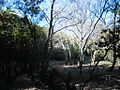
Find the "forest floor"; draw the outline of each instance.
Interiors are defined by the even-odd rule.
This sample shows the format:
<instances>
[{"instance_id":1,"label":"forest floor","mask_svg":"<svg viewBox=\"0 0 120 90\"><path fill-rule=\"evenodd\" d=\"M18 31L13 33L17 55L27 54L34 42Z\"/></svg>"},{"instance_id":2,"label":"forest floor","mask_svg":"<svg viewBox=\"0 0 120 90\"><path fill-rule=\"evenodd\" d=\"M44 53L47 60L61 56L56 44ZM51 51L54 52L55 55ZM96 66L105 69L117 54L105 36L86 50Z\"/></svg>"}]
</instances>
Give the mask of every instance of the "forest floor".
<instances>
[{"instance_id":1,"label":"forest floor","mask_svg":"<svg viewBox=\"0 0 120 90\"><path fill-rule=\"evenodd\" d=\"M116 66L115 70L113 72L109 72L109 67L110 67L112 63L111 63L107 61L101 61L96 68L92 75L89 74L92 69L94 66L94 64L91 64L91 68L90 69L90 64L83 64L83 67L82 74L81 76L79 72L80 72L78 65L65 65L65 62L63 61L51 61L50 64L53 68L55 68L65 76L70 75L71 77L71 82L74 83L77 89L78 90L82 90L80 89L81 85L85 84L84 85L84 90L120 90L120 68L119 70L120 65L118 63Z\"/></svg>"},{"instance_id":2,"label":"forest floor","mask_svg":"<svg viewBox=\"0 0 120 90\"><path fill-rule=\"evenodd\" d=\"M105 61L101 61L98 65L94 71L92 75L90 75L91 70L92 70L95 65L93 64L91 64L91 68L90 69L90 64L83 64L82 75L80 75L80 70L78 66L79 65L75 65L71 63L70 62L67 66L65 62L66 61L50 61L50 63L49 63L52 68L54 68L63 75L64 78L70 77L69 80L70 78L70 83L75 86L77 90L120 90L120 64L117 64L115 70L112 72L109 71L109 67L113 64L112 63ZM35 88L23 89L22 90L49 90L47 89L38 89L34 87ZM59 89L57 90L61 90L63 89ZM75 89L71 89L69 90L73 90ZM17 90L21 90L22 89L19 89Z\"/></svg>"}]
</instances>

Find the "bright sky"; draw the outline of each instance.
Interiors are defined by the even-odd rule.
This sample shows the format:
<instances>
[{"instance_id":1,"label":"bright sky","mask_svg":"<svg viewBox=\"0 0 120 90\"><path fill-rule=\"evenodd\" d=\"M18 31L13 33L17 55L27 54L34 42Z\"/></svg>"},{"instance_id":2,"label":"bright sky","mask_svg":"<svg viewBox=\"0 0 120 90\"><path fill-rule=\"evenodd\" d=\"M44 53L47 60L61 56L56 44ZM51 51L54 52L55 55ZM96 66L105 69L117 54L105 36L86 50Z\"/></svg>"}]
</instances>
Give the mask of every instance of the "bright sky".
<instances>
[{"instance_id":1,"label":"bright sky","mask_svg":"<svg viewBox=\"0 0 120 90\"><path fill-rule=\"evenodd\" d=\"M75 17L79 18L79 21L81 20L83 23L85 18L86 19L87 19L84 25L83 26L84 33L83 37L86 33L90 34L88 33L92 28L90 27L90 23L91 18L94 22L92 23L95 23L99 16L102 11L103 10L99 8L103 7L104 3L102 3L106 0L99 0L101 1L93 0L56 0L55 4L54 9L55 12L59 12L62 8L64 8L61 14L57 15L59 16L53 19L56 20L58 18L65 17L70 18ZM73 18L74 19L70 19L69 21L65 19L61 19L56 22L56 26L54 27L55 31L58 30L63 27L66 26L76 23L78 20ZM50 12L51 0L46 0L46 2L42 3L40 7L44 10L48 17L50 17ZM68 33L67 34L73 35L73 32L68 30L73 30L80 35L80 33L75 31L78 31L74 28L77 28L73 26L74 27L71 27L61 30ZM106 18L105 21L106 23L110 22L112 17L111 16L111 12L107 12L106 17L104 13L103 18L103 19ZM42 21L40 21L39 25L43 26L47 26L49 25L44 18ZM90 10L96 13L97 17L96 19L96 16L92 13L90 12ZM99 26L103 27L102 24L101 20L99 23ZM79 25L79 29L81 29L81 25ZM45 11L44 9L47 7L47 8ZM88 4L89 2L90 6ZM99 28L101 27L96 27Z\"/></svg>"},{"instance_id":2,"label":"bright sky","mask_svg":"<svg viewBox=\"0 0 120 90\"><path fill-rule=\"evenodd\" d=\"M61 13L57 15L58 16L54 18L54 22L58 19L55 24L55 30L59 30L58 29L66 26L69 25L76 23L78 20L82 22L83 24L84 20L86 21L83 27L83 29L87 29L85 32L84 30L85 33L89 31L86 31L89 30L90 27L89 26L91 18L94 22L98 19L95 17L99 17L100 14L102 10L101 11L100 7L103 7L103 3L102 2L106 1L104 0L97 0L99 1L95 0L56 0L54 8L54 13L58 13L61 9ZM50 8L52 0L46 0L39 5L41 9L45 12L49 19L50 19ZM41 26L47 26L49 25L49 21L47 22L45 18L41 20L39 19L41 16L41 14L37 15L39 16L33 17L32 16L32 21L34 21L34 23L38 23ZM4 2L6 2L6 6L12 6L14 8L15 6L13 4L14 1L21 1L22 3L22 0L4 0ZM105 17L105 13L104 15L104 19L105 18L108 18L104 20L108 23L109 21L110 23L111 17L110 18L111 14L112 13L108 13L108 11L106 17ZM69 27L71 28L67 28L67 30L72 30L76 28L77 27ZM15 9L14 9L18 15L20 15L20 11L19 11ZM90 10L94 12L98 16L95 16L92 12L91 14ZM80 29L81 29L81 25L79 24ZM1 3L3 0L0 0ZM77 17L76 19L73 17ZM67 18L67 19L64 18L68 17ZM71 33L71 31L68 32ZM111 1L113 0L108 0ZM120 1L120 0L116 0L119 1ZM30 17L29 14L28 16ZM57 18L61 18L59 19ZM63 30L65 30L64 28ZM88 20L85 20L86 19Z\"/></svg>"}]
</instances>

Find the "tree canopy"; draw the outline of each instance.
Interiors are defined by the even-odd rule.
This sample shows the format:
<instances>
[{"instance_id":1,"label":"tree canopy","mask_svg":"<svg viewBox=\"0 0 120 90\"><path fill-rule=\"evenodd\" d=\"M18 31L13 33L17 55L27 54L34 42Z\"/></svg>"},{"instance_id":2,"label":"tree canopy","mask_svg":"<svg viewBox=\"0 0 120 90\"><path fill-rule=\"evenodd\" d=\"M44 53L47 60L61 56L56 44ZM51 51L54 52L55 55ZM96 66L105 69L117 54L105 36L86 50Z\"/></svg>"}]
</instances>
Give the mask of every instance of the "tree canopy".
<instances>
[{"instance_id":1,"label":"tree canopy","mask_svg":"<svg viewBox=\"0 0 120 90\"><path fill-rule=\"evenodd\" d=\"M6 84L10 84L11 80L15 80L18 76L26 72L27 73L34 73L33 65L35 69L37 67L36 64L37 63L41 64L40 63L43 58L44 54L43 49L43 47L45 43L46 35L44 31L44 28L41 27L36 25L31 25L34 26L35 34L35 39L31 34L31 29L29 23L23 18L14 14L6 12L1 12L0 15L0 63L0 74L1 72L0 78L3 82L4 79ZM11 72L11 74L8 75L9 72ZM40 67L40 65L38 66ZM31 68L31 72L30 70ZM1 81L0 83L2 83ZM12 69L12 72L11 71Z\"/></svg>"}]
</instances>

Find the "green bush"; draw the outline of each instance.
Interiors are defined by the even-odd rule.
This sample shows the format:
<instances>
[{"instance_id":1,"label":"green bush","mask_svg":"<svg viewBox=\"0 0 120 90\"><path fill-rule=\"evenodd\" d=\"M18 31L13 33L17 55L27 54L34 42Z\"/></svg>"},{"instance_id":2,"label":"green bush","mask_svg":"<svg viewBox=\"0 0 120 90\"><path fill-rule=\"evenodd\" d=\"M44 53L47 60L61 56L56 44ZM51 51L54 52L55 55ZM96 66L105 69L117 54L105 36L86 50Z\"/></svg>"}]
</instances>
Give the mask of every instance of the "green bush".
<instances>
[{"instance_id":1,"label":"green bush","mask_svg":"<svg viewBox=\"0 0 120 90\"><path fill-rule=\"evenodd\" d=\"M51 58L53 60L65 60L65 50L64 50L61 48L53 48Z\"/></svg>"},{"instance_id":2,"label":"green bush","mask_svg":"<svg viewBox=\"0 0 120 90\"><path fill-rule=\"evenodd\" d=\"M40 67L40 63L43 58L44 60L44 52L43 47L45 43L46 36L43 30L45 29L36 25L31 25L27 19L20 17L14 14L5 12L1 12L0 15L0 79L1 81L5 81L6 84L11 84L16 78L17 77L22 74L25 73L29 74L31 77L34 73L34 71Z\"/></svg>"}]
</instances>

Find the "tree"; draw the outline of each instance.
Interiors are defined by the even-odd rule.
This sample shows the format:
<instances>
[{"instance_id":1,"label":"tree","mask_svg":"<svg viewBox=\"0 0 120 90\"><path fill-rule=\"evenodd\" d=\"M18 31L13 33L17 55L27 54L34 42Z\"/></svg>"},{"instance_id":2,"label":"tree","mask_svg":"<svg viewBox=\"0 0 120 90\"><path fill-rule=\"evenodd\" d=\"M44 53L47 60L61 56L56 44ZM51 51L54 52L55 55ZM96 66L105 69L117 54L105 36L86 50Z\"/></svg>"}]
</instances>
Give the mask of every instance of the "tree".
<instances>
[{"instance_id":1,"label":"tree","mask_svg":"<svg viewBox=\"0 0 120 90\"><path fill-rule=\"evenodd\" d=\"M82 66L84 59L85 55L85 51L87 51L87 45L88 43L93 37L94 36L99 32L101 25L103 28L104 24L102 22L102 18L103 18L105 11L106 13L108 0L102 1L103 0L99 1L94 2L96 3L91 2L91 3L88 1L74 1L73 6L74 10L73 8L74 15L72 15L76 18L74 18L74 22L77 21L79 21L79 24L75 25L77 26L71 29L73 33L74 31L76 38L77 39L78 39L80 44L79 53L80 51L79 55L80 59L79 61L81 62L80 73L82 72ZM102 6L101 4L102 2ZM82 3L82 7L81 5ZM97 14L94 14L95 13Z\"/></svg>"},{"instance_id":2,"label":"tree","mask_svg":"<svg viewBox=\"0 0 120 90\"><path fill-rule=\"evenodd\" d=\"M46 36L44 32L43 33L43 28L36 25L34 29L37 32L36 37L36 42L37 48L38 49L34 50L33 45L34 45L33 40L35 40L31 37L31 33L30 30L29 25L24 18L20 17L15 14L10 13L6 12L1 12L0 15L0 49L0 62L1 60L0 67L0 80L1 80L0 84L7 85L7 84L9 85L13 83L16 78L22 74L26 73L32 77L32 76L36 71L37 70L41 68L41 67L40 63L43 55L42 53L43 53L42 47L45 43Z\"/></svg>"},{"instance_id":3,"label":"tree","mask_svg":"<svg viewBox=\"0 0 120 90\"><path fill-rule=\"evenodd\" d=\"M72 52L71 47L74 43L71 37L66 34L63 32L58 32L60 33L56 33L53 38L53 43L54 47L58 48L62 48L64 51L65 57L64 57L67 65L68 63L71 59L71 56Z\"/></svg>"},{"instance_id":4,"label":"tree","mask_svg":"<svg viewBox=\"0 0 120 90\"><path fill-rule=\"evenodd\" d=\"M72 16L69 16L68 18L69 12L67 14L63 14L67 12L65 12L67 6L65 5L59 5L59 2L56 0L51 0L53 1L48 1L50 4L49 8L50 6L49 10L48 8L49 12L47 12L43 10L42 9L41 7L42 12L44 12L46 21L47 21L48 25L48 34L46 42L46 47L45 45L46 49L45 47L46 53L46 60L44 60L48 63L51 56L52 50L54 46L53 44L53 42L54 44L53 39L56 33L60 32L61 30L65 30L65 29L76 25L77 23L78 25L78 22L73 24L70 24L70 23L66 25L64 24L63 26L63 23L68 22L71 20ZM48 66L47 64L46 66Z\"/></svg>"},{"instance_id":5,"label":"tree","mask_svg":"<svg viewBox=\"0 0 120 90\"><path fill-rule=\"evenodd\" d=\"M113 53L114 51L113 58L113 64L110 70L113 71L114 68L116 63L117 57L119 55L115 54L117 53L117 48L116 47L118 40L119 42L119 37L120 33L119 35L119 29L120 27L116 28L116 16L117 14L116 9L117 11L119 6L120 7L118 2L116 2L116 0L115 1L115 3L113 4L115 4L113 9L114 13L114 19L113 26L114 24L113 29L112 35L113 39ZM117 39L117 40L116 41L116 39Z\"/></svg>"},{"instance_id":6,"label":"tree","mask_svg":"<svg viewBox=\"0 0 120 90\"><path fill-rule=\"evenodd\" d=\"M33 19L36 18L39 20L41 20L43 18L44 14L40 12L42 11L40 10L39 5L45 0L6 0L2 3L0 4L5 8L7 9L5 10L10 9L14 11L14 12L24 17L26 16L28 19L34 23L35 23L37 22Z\"/></svg>"},{"instance_id":7,"label":"tree","mask_svg":"<svg viewBox=\"0 0 120 90\"><path fill-rule=\"evenodd\" d=\"M119 50L118 46L119 48L119 34L120 36L119 31L120 25L119 27L119 22L118 21L120 20L117 20L117 16L119 19L119 14L118 10L119 12L119 7L120 7L118 2L115 0L115 2L112 2L114 3L109 6L110 7L110 11L114 12L113 13L112 28L106 29L108 30L104 30L101 32L105 35L104 36L100 37L104 40L100 42L99 45L99 46L104 47L112 46L111 47L111 48L113 52L113 63L110 69L110 71L113 71L114 68L117 60L117 58L120 56L118 55L119 53L118 49Z\"/></svg>"},{"instance_id":8,"label":"tree","mask_svg":"<svg viewBox=\"0 0 120 90\"><path fill-rule=\"evenodd\" d=\"M43 62L43 68L44 70L42 71L46 71L48 66L49 59L51 55L51 52L53 47L52 42L53 44L52 38L54 34L66 28L71 27L77 24L77 23L70 25L66 25L61 28L57 28L59 30L56 30L56 27L58 27L58 25L63 26L61 25L60 24L61 21L66 20L66 22L70 20L68 19L71 19L71 17L69 18L65 17L63 13L66 6L65 4L63 7L64 8L60 8L58 9L54 8L56 0L49 1L50 3L49 9L48 7L43 8L42 7L41 3L45 1L43 0L29 0L31 1L25 0L18 0L16 1L10 1L4 2L4 7L6 7L8 9L14 10L16 13L19 12L19 15L24 16L26 20L29 24L30 31L31 33L31 37L32 37L35 39L33 40L34 44L34 49L36 46L36 31L34 30L35 26L33 24L39 23L39 21L43 20L41 19L45 19L48 23L48 30L46 43L44 47L45 55ZM50 11L49 13L46 9L45 11L46 8ZM59 4L58 1L57 3ZM55 24L58 23L59 23L59 24ZM68 13L67 15L69 15Z\"/></svg>"}]
</instances>

